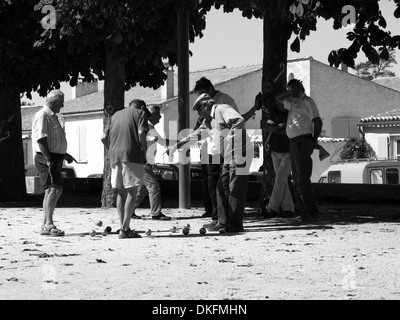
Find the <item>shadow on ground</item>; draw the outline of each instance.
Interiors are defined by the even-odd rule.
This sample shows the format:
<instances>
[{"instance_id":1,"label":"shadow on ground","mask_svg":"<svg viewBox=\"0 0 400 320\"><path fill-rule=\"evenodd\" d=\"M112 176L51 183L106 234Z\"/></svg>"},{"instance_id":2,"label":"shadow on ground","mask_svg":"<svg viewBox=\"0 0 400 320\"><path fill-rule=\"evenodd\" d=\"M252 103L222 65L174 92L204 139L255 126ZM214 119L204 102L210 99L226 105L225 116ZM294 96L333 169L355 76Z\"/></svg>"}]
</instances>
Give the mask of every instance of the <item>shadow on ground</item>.
<instances>
[{"instance_id":1,"label":"shadow on ground","mask_svg":"<svg viewBox=\"0 0 400 320\"><path fill-rule=\"evenodd\" d=\"M396 202L378 201L369 201L357 202L353 201L343 202L331 201L318 202L321 213L320 216L320 222L316 224L308 224L301 223L298 217L288 218L271 218L267 219L261 216L259 212L259 204L256 202L250 202L246 203L246 210L244 219L247 231L255 232L261 229L265 232L265 228L279 228L279 230L296 227L300 228L321 227L329 225L342 224L356 224L382 222L387 222L400 223L400 203ZM72 208L76 207L83 208L101 208L101 196L97 193L82 193L64 192L61 197L57 206L58 207ZM0 203L0 208L42 208L43 195L27 195L25 199L19 201ZM163 198L163 208L168 208L170 209L179 208L179 201L178 196L174 198ZM191 208L201 209L204 208L202 199L191 199ZM140 207L145 208L149 207L148 197L146 198ZM190 217L190 219L200 218L201 216ZM187 216L180 219L189 219Z\"/></svg>"}]
</instances>

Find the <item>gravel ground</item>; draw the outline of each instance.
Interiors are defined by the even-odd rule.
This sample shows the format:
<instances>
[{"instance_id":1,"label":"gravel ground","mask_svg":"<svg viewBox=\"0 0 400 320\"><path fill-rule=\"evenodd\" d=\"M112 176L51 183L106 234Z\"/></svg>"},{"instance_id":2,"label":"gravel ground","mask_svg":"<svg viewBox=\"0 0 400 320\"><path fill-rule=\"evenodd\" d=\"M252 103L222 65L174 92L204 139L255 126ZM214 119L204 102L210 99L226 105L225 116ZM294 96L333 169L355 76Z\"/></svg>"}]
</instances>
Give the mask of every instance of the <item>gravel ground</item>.
<instances>
[{"instance_id":1,"label":"gravel ground","mask_svg":"<svg viewBox=\"0 0 400 320\"><path fill-rule=\"evenodd\" d=\"M386 299L398 300L400 296L400 212L398 205L360 204L321 204L321 222L317 224L303 224L296 218L282 218L262 219L254 206L246 208L244 233L221 235L216 232L208 232L204 235L199 234L199 228L210 220L200 217L204 210L195 203L191 209L166 208L163 212L172 217L172 221L154 221L150 219L132 220L131 227L143 236L139 239L119 239L115 231L119 228L116 208L103 209L88 199L67 198L63 195L55 214L56 225L65 231L67 235L58 238L42 236L38 233L42 218L40 201L0 204L0 299L7 300L73 300L77 299L168 300L222 300L226 299L257 300L368 300ZM140 207L135 214L146 216L150 210ZM182 227L190 223L191 229L188 235L182 234ZM107 235L100 234L109 225L114 231ZM170 231L171 225L177 227L175 234ZM152 232L150 236L144 234L149 228ZM96 236L89 235L92 230L96 230ZM104 224L97 227L98 220Z\"/></svg>"}]
</instances>

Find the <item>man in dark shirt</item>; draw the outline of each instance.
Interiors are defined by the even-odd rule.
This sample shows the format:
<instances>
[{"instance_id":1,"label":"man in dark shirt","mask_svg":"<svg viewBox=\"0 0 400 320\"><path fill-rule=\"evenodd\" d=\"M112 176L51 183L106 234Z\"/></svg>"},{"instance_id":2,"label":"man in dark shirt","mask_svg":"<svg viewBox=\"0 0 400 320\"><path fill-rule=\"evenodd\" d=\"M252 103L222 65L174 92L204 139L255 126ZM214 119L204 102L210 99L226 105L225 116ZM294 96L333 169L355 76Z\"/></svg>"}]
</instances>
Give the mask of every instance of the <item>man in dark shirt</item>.
<instances>
[{"instance_id":1,"label":"man in dark shirt","mask_svg":"<svg viewBox=\"0 0 400 320\"><path fill-rule=\"evenodd\" d=\"M134 108L134 103L131 102L129 107L116 112L112 117L102 137L102 141L108 151L111 169L111 186L117 189L117 210L120 221L120 229L119 238L140 238L139 234L129 228L131 218L134 211L137 191L137 187L143 184L144 169L144 165L146 161L146 153L147 149L146 136L149 129L147 116L144 111Z\"/></svg>"}]
</instances>

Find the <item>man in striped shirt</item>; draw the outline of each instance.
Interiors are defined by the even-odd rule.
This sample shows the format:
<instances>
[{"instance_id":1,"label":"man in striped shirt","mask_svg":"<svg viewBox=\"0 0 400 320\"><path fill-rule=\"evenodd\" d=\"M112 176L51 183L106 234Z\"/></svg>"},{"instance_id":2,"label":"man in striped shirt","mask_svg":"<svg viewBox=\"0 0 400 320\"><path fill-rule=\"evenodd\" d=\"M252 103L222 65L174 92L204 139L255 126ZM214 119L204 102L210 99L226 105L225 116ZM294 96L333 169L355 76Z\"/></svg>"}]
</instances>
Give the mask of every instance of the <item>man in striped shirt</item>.
<instances>
[{"instance_id":1,"label":"man in striped shirt","mask_svg":"<svg viewBox=\"0 0 400 320\"><path fill-rule=\"evenodd\" d=\"M67 143L64 130L59 121L57 116L64 104L64 94L59 90L53 90L46 96L46 105L34 115L32 122L32 134L33 150L36 154L35 155L34 161L39 173L41 184L45 192L43 203L43 207L44 217L40 232L41 235L64 236L64 231L59 230L54 224L53 217L54 210L61 195L63 190L62 184L61 171L63 165L64 159L71 163L75 158L66 153L67 147Z\"/></svg>"}]
</instances>

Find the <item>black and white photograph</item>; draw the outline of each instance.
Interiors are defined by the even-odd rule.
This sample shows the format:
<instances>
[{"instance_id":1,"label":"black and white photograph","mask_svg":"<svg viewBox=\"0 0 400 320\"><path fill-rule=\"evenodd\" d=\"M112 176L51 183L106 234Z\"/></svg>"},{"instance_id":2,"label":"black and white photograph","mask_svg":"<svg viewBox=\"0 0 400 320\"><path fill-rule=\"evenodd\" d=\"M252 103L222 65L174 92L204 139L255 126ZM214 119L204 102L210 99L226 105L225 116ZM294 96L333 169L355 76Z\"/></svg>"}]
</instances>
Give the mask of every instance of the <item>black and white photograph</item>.
<instances>
[{"instance_id":1,"label":"black and white photograph","mask_svg":"<svg viewBox=\"0 0 400 320\"><path fill-rule=\"evenodd\" d=\"M400 300L400 23L400 0L1 0L0 5L0 299L29 301L114 300L133 301L134 310L147 317L254 316L267 311L270 301L365 300Z\"/></svg>"}]
</instances>

